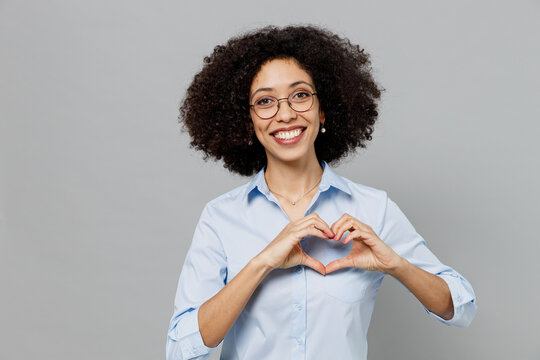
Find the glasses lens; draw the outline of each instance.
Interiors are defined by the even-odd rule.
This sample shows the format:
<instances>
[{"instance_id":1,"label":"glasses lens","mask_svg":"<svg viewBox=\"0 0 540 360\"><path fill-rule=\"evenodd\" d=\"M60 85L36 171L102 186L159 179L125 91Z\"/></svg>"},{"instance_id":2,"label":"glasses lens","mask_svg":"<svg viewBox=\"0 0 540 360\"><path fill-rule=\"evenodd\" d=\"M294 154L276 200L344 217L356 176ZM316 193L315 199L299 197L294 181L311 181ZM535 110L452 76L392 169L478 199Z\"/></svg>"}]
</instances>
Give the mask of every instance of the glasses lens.
<instances>
[{"instance_id":1,"label":"glasses lens","mask_svg":"<svg viewBox=\"0 0 540 360\"><path fill-rule=\"evenodd\" d=\"M264 97L257 100L254 104L254 109L257 115L262 118L269 118L273 116L277 112L278 108L278 102L276 98L270 97Z\"/></svg>"},{"instance_id":2,"label":"glasses lens","mask_svg":"<svg viewBox=\"0 0 540 360\"><path fill-rule=\"evenodd\" d=\"M298 112L302 112L306 111L310 109L313 103L313 97L312 93L303 90L299 90L292 93L289 97L289 101L293 110Z\"/></svg>"}]
</instances>

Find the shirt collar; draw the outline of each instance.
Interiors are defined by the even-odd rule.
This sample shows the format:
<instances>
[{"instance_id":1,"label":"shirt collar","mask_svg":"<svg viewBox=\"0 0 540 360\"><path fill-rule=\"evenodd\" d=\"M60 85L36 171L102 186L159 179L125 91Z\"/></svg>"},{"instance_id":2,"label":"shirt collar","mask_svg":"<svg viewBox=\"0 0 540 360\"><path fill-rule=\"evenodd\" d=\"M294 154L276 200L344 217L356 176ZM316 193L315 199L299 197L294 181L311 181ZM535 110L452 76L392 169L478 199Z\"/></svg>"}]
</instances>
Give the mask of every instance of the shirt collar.
<instances>
[{"instance_id":1,"label":"shirt collar","mask_svg":"<svg viewBox=\"0 0 540 360\"><path fill-rule=\"evenodd\" d=\"M327 190L331 187L333 187L346 193L352 195L350 188L344 178L335 173L327 163L326 161L322 160L320 163L323 170L321 181L318 187L319 191L323 192ZM264 175L264 172L266 168L266 164L253 178L247 185L245 194L248 195L252 190L256 188L263 194L268 196L270 192L267 185Z\"/></svg>"}]
</instances>

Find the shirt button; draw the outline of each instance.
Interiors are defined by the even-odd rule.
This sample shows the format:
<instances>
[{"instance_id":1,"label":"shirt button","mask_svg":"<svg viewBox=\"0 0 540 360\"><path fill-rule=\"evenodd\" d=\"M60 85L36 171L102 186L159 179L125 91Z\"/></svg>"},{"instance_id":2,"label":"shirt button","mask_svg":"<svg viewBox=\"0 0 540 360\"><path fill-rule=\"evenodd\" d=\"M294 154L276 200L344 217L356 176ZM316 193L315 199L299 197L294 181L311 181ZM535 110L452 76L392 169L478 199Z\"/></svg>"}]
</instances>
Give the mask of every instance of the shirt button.
<instances>
[{"instance_id":1,"label":"shirt button","mask_svg":"<svg viewBox=\"0 0 540 360\"><path fill-rule=\"evenodd\" d=\"M298 344L301 345L303 344L303 339L298 338L297 341Z\"/></svg>"},{"instance_id":2,"label":"shirt button","mask_svg":"<svg viewBox=\"0 0 540 360\"><path fill-rule=\"evenodd\" d=\"M302 267L298 266L300 267L297 267L296 271L297 273L301 273L302 271Z\"/></svg>"}]
</instances>

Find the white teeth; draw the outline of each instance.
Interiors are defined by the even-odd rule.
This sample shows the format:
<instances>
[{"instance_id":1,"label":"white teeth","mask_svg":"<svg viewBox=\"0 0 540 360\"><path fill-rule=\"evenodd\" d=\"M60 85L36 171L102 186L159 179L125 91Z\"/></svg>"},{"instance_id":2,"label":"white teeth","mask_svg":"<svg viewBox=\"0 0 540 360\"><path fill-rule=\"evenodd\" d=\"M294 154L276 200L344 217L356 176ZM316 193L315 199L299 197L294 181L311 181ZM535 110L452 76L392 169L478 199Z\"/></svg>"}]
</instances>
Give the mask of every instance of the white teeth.
<instances>
[{"instance_id":1,"label":"white teeth","mask_svg":"<svg viewBox=\"0 0 540 360\"><path fill-rule=\"evenodd\" d=\"M279 132L274 134L275 137L279 139L291 139L297 137L301 133L303 129L299 128L288 132L282 131Z\"/></svg>"}]
</instances>

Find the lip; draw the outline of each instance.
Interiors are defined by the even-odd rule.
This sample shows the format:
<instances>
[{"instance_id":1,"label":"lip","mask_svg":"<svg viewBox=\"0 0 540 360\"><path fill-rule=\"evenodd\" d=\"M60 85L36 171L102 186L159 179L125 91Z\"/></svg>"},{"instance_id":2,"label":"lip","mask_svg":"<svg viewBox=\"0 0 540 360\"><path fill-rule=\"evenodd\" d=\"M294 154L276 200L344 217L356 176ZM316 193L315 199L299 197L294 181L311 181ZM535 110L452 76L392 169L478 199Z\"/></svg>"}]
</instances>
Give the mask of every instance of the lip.
<instances>
[{"instance_id":1,"label":"lip","mask_svg":"<svg viewBox=\"0 0 540 360\"><path fill-rule=\"evenodd\" d=\"M279 139L274 136L271 137L278 143L282 145L290 145L295 144L300 141L304 134L305 133L305 128L300 126L301 127L298 126L290 128L293 129L298 128L302 128L304 129L297 137L290 139Z\"/></svg>"},{"instance_id":2,"label":"lip","mask_svg":"<svg viewBox=\"0 0 540 360\"><path fill-rule=\"evenodd\" d=\"M270 133L272 135L280 131L290 131L299 128L305 129L307 127L299 125L296 125L294 126L280 128L275 130Z\"/></svg>"}]
</instances>

